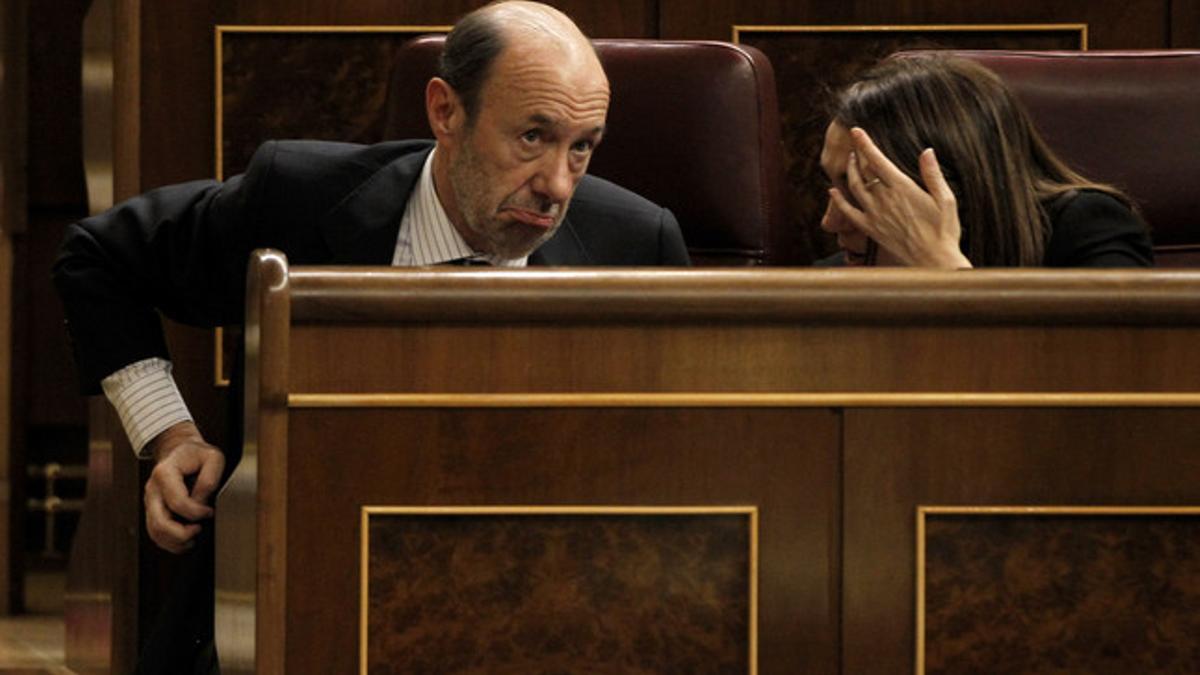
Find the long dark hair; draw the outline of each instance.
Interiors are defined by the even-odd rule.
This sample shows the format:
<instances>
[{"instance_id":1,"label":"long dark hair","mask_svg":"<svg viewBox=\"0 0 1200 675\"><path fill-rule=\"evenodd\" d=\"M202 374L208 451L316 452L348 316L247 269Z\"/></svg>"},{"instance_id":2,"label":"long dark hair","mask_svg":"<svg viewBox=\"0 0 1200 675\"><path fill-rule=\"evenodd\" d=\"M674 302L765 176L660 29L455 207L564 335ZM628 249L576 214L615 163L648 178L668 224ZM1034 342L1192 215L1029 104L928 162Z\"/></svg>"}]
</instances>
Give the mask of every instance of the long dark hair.
<instances>
[{"instance_id":1,"label":"long dark hair","mask_svg":"<svg viewBox=\"0 0 1200 675\"><path fill-rule=\"evenodd\" d=\"M962 232L961 249L975 266L1040 266L1051 229L1047 207L1067 192L1083 189L1103 191L1133 208L1131 200L1114 187L1090 181L1068 167L1043 141L1026 112L996 74L974 61L942 54L924 53L890 57L869 69L836 97L832 116L841 126L864 128L883 152L912 179L921 185L918 158L924 148L933 147L946 178L957 199Z\"/></svg>"}]
</instances>

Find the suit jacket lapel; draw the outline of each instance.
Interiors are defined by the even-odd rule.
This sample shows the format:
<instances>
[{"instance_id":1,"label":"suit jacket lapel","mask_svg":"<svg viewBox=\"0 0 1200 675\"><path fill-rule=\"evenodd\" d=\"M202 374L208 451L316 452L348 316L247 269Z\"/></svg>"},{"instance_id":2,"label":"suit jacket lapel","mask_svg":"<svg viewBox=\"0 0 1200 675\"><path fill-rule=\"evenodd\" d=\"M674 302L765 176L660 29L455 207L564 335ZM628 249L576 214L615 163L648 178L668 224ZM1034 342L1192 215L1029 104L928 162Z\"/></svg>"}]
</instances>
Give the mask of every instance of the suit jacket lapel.
<instances>
[{"instance_id":1,"label":"suit jacket lapel","mask_svg":"<svg viewBox=\"0 0 1200 675\"><path fill-rule=\"evenodd\" d=\"M594 264L586 248L580 239L568 216L562 224L558 232L529 256L528 264L540 266L585 266Z\"/></svg>"},{"instance_id":2,"label":"suit jacket lapel","mask_svg":"<svg viewBox=\"0 0 1200 675\"><path fill-rule=\"evenodd\" d=\"M400 224L407 203L425 161L432 148L432 143L429 149L409 153L389 163L370 177L340 203L325 215L320 224L321 232L333 255L329 264L389 265L393 257Z\"/></svg>"}]
</instances>

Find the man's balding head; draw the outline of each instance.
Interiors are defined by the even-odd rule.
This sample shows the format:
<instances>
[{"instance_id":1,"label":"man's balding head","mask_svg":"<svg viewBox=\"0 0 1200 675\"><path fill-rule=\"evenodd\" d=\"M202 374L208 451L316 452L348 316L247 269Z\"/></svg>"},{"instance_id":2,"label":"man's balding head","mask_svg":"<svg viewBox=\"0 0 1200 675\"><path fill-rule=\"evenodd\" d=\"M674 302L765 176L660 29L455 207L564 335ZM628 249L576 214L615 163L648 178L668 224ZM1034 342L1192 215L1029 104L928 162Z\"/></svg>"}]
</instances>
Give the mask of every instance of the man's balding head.
<instances>
[{"instance_id":1,"label":"man's balding head","mask_svg":"<svg viewBox=\"0 0 1200 675\"><path fill-rule=\"evenodd\" d=\"M447 37L439 65L439 76L455 90L467 113L469 123L476 115L484 86L493 71L493 66L504 50L515 46L538 44L555 49L566 59L590 59L599 67L599 61L589 40L567 15L549 5L523 0L507 0L489 4L466 15L458 22Z\"/></svg>"}]
</instances>

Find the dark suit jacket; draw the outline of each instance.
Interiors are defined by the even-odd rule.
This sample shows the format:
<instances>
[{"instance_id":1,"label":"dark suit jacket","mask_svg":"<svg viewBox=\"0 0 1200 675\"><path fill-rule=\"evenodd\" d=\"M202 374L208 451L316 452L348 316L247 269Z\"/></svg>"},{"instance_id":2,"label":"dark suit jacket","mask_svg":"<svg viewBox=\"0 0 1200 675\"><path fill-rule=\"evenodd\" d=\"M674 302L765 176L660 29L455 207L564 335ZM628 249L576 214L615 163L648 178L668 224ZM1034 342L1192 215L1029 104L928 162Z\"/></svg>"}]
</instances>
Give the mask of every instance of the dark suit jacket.
<instances>
[{"instance_id":1,"label":"dark suit jacket","mask_svg":"<svg viewBox=\"0 0 1200 675\"><path fill-rule=\"evenodd\" d=\"M243 321L245 271L250 251L268 247L282 250L293 265L389 265L407 201L433 143L429 141L397 141L368 146L314 141L267 142L255 153L246 172L225 182L198 181L157 189L69 227L53 275L63 301L85 393L99 392L99 380L124 366L145 358L167 355L157 310L174 320L193 325L233 325ZM578 184L567 215L557 234L529 257L532 265L685 265L689 262L678 223L670 212L629 191L596 177L586 176Z\"/></svg>"}]
</instances>

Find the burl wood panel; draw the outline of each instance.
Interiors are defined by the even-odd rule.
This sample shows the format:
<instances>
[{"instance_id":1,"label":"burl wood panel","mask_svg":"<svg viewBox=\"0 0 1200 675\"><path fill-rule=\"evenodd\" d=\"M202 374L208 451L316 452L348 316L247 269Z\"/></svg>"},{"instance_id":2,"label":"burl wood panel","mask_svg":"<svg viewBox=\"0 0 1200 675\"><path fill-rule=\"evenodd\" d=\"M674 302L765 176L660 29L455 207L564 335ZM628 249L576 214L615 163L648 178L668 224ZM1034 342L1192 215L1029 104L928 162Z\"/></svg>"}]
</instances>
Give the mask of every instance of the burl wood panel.
<instances>
[{"instance_id":1,"label":"burl wood panel","mask_svg":"<svg viewBox=\"0 0 1200 675\"><path fill-rule=\"evenodd\" d=\"M485 4L488 0L314 0L300 4L290 0L210 0L228 8L222 14L222 22L245 24L378 25L423 24L452 24L462 15ZM557 0L551 4L568 14L586 34L596 37L651 37L657 25L658 0Z\"/></svg>"},{"instance_id":2,"label":"burl wood panel","mask_svg":"<svg viewBox=\"0 0 1200 675\"><path fill-rule=\"evenodd\" d=\"M998 515L989 516L930 514L926 521L926 674L980 673L1179 673L1200 671L1200 519L1194 515L1112 516L1071 515L1057 516Z\"/></svg>"},{"instance_id":3,"label":"burl wood panel","mask_svg":"<svg viewBox=\"0 0 1200 675\"><path fill-rule=\"evenodd\" d=\"M633 514L611 515L568 514L542 515L504 514L445 515L373 514L369 516L368 670L371 674L448 672L511 673L592 672L631 673L748 673L751 552L750 514Z\"/></svg>"},{"instance_id":4,"label":"burl wood panel","mask_svg":"<svg viewBox=\"0 0 1200 675\"><path fill-rule=\"evenodd\" d=\"M356 672L358 666L360 595L361 509L364 505L457 506L567 505L572 506L757 506L759 510L759 661L761 674L837 673L838 465L838 417L829 410L717 409L292 409L289 424L287 587L287 672L292 675ZM710 554L699 547L688 554L702 559ZM689 650L667 645L664 650L679 654ZM459 618L446 623L454 631ZM440 622L435 614L421 618ZM618 592L615 582L605 592ZM657 672L689 672L671 668ZM619 668L600 672L630 672Z\"/></svg>"},{"instance_id":5,"label":"burl wood panel","mask_svg":"<svg viewBox=\"0 0 1200 675\"><path fill-rule=\"evenodd\" d=\"M898 30L885 32L851 29L843 31L792 32L741 32L739 41L759 48L770 58L776 71L779 93L787 190L787 212L793 227L807 233L810 249L818 259L838 250L833 237L819 228L818 224L826 205L829 182L820 168L819 160L825 130L829 123L833 95L854 80L859 72L895 51L912 48L1036 49L1080 49L1082 36L1080 31L1063 29L1048 31L1019 30L963 31L937 31L929 29Z\"/></svg>"},{"instance_id":6,"label":"burl wood panel","mask_svg":"<svg viewBox=\"0 0 1200 675\"><path fill-rule=\"evenodd\" d=\"M221 42L222 85L221 110L222 175L228 177L243 171L255 149L265 140L299 138L366 143L381 141L384 105L396 49L422 31L373 33L360 32L298 33L257 32L223 32Z\"/></svg>"},{"instance_id":7,"label":"burl wood panel","mask_svg":"<svg viewBox=\"0 0 1200 675\"><path fill-rule=\"evenodd\" d=\"M919 505L988 506L1004 505L1117 506L1186 506L1200 504L1200 458L1195 451L1196 430L1200 427L1200 409L1096 409L1008 409L846 410L844 439L843 626L843 672L850 674L912 673L915 656L916 510Z\"/></svg>"}]
</instances>

